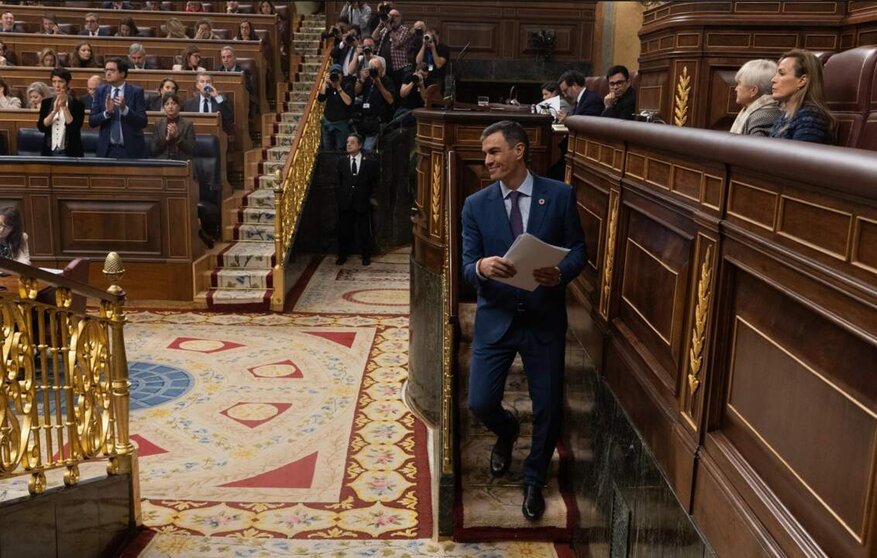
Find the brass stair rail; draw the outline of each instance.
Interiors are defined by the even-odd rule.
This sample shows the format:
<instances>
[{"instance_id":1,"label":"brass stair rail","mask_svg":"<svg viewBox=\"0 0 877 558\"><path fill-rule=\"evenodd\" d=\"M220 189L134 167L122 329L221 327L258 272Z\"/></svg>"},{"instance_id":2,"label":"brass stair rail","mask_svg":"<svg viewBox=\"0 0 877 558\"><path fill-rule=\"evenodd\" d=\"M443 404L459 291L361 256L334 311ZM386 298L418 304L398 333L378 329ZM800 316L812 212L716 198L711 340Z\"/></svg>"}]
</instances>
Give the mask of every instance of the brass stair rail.
<instances>
[{"instance_id":1,"label":"brass stair rail","mask_svg":"<svg viewBox=\"0 0 877 558\"><path fill-rule=\"evenodd\" d=\"M137 499L135 516L139 518L139 488L135 449L129 438L130 386L123 334L125 293L118 284L124 272L121 260L116 253L109 253L103 270L112 285L106 292L53 273L0 257L0 271L18 277L17 290L0 291L0 312L2 319L0 330L0 374L0 479L29 475L28 490L33 496L46 491L46 470L65 468L64 484L71 487L79 482L79 464L106 458L108 475L130 474ZM98 299L100 306L97 314L77 313L71 307L74 295ZM54 289L54 301L42 302L38 298L42 287Z\"/></svg>"},{"instance_id":2,"label":"brass stair rail","mask_svg":"<svg viewBox=\"0 0 877 558\"><path fill-rule=\"evenodd\" d=\"M327 46L324 51L323 57L314 83L290 148L290 154L282 171L275 171L274 182L275 204L275 263L273 273L274 289L271 302L272 310L281 311L284 306L286 291L284 276L286 257L293 243L300 219L301 210L305 200L320 146L321 132L321 120L324 110L324 105L317 102L317 96L324 76L328 69L331 48Z\"/></svg>"}]
</instances>

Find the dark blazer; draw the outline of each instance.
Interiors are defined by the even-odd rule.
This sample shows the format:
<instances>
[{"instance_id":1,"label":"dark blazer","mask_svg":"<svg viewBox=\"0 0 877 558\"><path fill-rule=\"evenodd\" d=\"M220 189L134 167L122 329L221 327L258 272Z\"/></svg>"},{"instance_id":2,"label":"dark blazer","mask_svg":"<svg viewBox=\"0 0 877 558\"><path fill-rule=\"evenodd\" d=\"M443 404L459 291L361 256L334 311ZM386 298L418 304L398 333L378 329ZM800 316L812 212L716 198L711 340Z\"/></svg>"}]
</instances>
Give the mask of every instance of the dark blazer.
<instances>
[{"instance_id":1,"label":"dark blazer","mask_svg":"<svg viewBox=\"0 0 877 558\"><path fill-rule=\"evenodd\" d=\"M604 105L603 100L597 92L586 89L574 109L573 115L600 116L604 109Z\"/></svg>"},{"instance_id":2,"label":"dark blazer","mask_svg":"<svg viewBox=\"0 0 877 558\"><path fill-rule=\"evenodd\" d=\"M110 29L102 27L98 29L97 35L102 37L105 36L111 36ZM89 36L90 32L84 27L77 35L84 36Z\"/></svg>"},{"instance_id":3,"label":"dark blazer","mask_svg":"<svg viewBox=\"0 0 877 558\"><path fill-rule=\"evenodd\" d=\"M217 103L214 98L210 97L211 108L211 112L220 112L224 130L230 134L234 132L234 118L233 109L229 100L224 97L222 103ZM200 94L186 100L182 106L183 112L201 112L202 97Z\"/></svg>"},{"instance_id":4,"label":"dark blazer","mask_svg":"<svg viewBox=\"0 0 877 558\"><path fill-rule=\"evenodd\" d=\"M606 117L629 120L633 120L636 109L636 92L633 87L629 87L625 93L621 97L616 100L615 104L604 109L601 116Z\"/></svg>"},{"instance_id":5,"label":"dark blazer","mask_svg":"<svg viewBox=\"0 0 877 558\"><path fill-rule=\"evenodd\" d=\"M81 130L84 119L85 107L80 101L73 97L68 96L68 108L73 118L70 124L66 124L65 135L67 144L65 151L67 156L76 157L84 157L84 152L81 137ZM43 132L45 137L42 149L42 155L51 155L51 126L45 126L43 120L51 113L55 97L44 98L41 103L37 126L39 130Z\"/></svg>"},{"instance_id":6,"label":"dark blazer","mask_svg":"<svg viewBox=\"0 0 877 558\"><path fill-rule=\"evenodd\" d=\"M347 211L366 212L370 210L370 200L380 180L380 166L377 161L367 159L364 155L361 159L361 164L356 176L352 175L350 157L346 156L339 159L337 168L336 199L340 211Z\"/></svg>"},{"instance_id":7,"label":"dark blazer","mask_svg":"<svg viewBox=\"0 0 877 558\"><path fill-rule=\"evenodd\" d=\"M129 62L128 60L129 66L129 70L153 70L160 69L153 63L147 60L144 64L144 68L135 68L133 63Z\"/></svg>"},{"instance_id":8,"label":"dark blazer","mask_svg":"<svg viewBox=\"0 0 877 558\"><path fill-rule=\"evenodd\" d=\"M571 187L561 182L534 175L533 193L526 232L550 244L565 247L571 250L558 266L561 271L562 283L556 287L539 286L532 293L491 279L479 279L475 266L480 258L505 255L514 240L500 185L496 182L467 198L462 212L463 262L463 277L478 289L475 337L485 343L493 343L502 338L516 317L518 303L522 303L527 313L529 326L541 342L564 337L567 324L565 301L566 285L580 273L586 262L586 251L574 193Z\"/></svg>"},{"instance_id":9,"label":"dark blazer","mask_svg":"<svg viewBox=\"0 0 877 558\"><path fill-rule=\"evenodd\" d=\"M83 104L83 107L90 110L92 106L94 100L88 93L85 94L78 97L78 101Z\"/></svg>"},{"instance_id":10,"label":"dark blazer","mask_svg":"<svg viewBox=\"0 0 877 558\"><path fill-rule=\"evenodd\" d=\"M158 159L192 160L196 140L194 127L192 122L186 118L180 117L177 123L178 133L177 138L169 142L166 139L168 117L161 117L155 123L150 145L152 157ZM177 157L172 157L169 152L172 145L176 145L178 152Z\"/></svg>"},{"instance_id":11,"label":"dark blazer","mask_svg":"<svg viewBox=\"0 0 877 558\"><path fill-rule=\"evenodd\" d=\"M143 89L126 82L123 89L126 105L129 110L127 115L121 115L121 123L124 146L129 159L147 158L147 151L143 131L147 124L146 108ZM97 89L89 118L89 125L93 128L100 128L96 153L98 157L106 157L109 150L111 130L112 112L109 118L104 115L105 97L112 94L112 85L104 84Z\"/></svg>"}]
</instances>

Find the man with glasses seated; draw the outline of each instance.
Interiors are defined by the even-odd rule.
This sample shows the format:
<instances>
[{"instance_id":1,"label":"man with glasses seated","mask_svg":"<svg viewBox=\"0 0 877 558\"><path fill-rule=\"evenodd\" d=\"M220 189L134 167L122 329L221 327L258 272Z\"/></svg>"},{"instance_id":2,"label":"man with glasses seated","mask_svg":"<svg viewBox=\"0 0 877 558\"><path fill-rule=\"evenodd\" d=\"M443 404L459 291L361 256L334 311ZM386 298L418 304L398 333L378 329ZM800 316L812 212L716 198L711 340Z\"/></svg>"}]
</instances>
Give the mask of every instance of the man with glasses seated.
<instances>
[{"instance_id":1,"label":"man with glasses seated","mask_svg":"<svg viewBox=\"0 0 877 558\"><path fill-rule=\"evenodd\" d=\"M610 68L607 73L607 79L609 83L610 91L604 98L604 102L605 108L601 114L604 117L633 120L636 109L636 92L631 86L629 72L625 66L621 65L617 65Z\"/></svg>"},{"instance_id":2,"label":"man with glasses seated","mask_svg":"<svg viewBox=\"0 0 877 558\"><path fill-rule=\"evenodd\" d=\"M78 35L95 37L100 36L111 36L110 30L105 28L101 29L99 16L95 13L91 12L86 14L85 19L85 26L79 33Z\"/></svg>"}]
</instances>

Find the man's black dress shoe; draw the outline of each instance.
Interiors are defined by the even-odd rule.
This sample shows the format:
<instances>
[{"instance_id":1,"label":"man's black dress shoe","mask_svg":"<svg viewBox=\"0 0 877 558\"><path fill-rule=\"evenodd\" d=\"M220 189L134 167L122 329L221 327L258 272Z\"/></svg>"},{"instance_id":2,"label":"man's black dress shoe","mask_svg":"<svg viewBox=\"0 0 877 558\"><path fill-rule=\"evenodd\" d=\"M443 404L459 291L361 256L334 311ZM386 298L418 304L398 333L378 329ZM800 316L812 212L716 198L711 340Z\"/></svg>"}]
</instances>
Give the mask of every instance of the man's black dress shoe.
<instances>
[{"instance_id":1,"label":"man's black dress shoe","mask_svg":"<svg viewBox=\"0 0 877 558\"><path fill-rule=\"evenodd\" d=\"M365 266L369 266L370 264L370 257L368 256L364 256L362 259L362 265Z\"/></svg>"},{"instance_id":2,"label":"man's black dress shoe","mask_svg":"<svg viewBox=\"0 0 877 558\"><path fill-rule=\"evenodd\" d=\"M516 420L513 434L507 438L498 438L491 452L490 459L490 469L492 476L497 477L502 476L508 471L512 457L512 452L515 442L518 437L520 429L519 423Z\"/></svg>"},{"instance_id":3,"label":"man's black dress shoe","mask_svg":"<svg viewBox=\"0 0 877 558\"><path fill-rule=\"evenodd\" d=\"M343 265L346 261L347 258L348 257L339 255L336 259L335 262L336 265Z\"/></svg>"},{"instance_id":4,"label":"man's black dress shoe","mask_svg":"<svg viewBox=\"0 0 877 558\"><path fill-rule=\"evenodd\" d=\"M215 243L214 239L207 233L203 229L199 229L198 232L199 237L205 244L209 248L214 248Z\"/></svg>"},{"instance_id":5,"label":"man's black dress shoe","mask_svg":"<svg viewBox=\"0 0 877 558\"><path fill-rule=\"evenodd\" d=\"M544 513L545 509L545 503L541 486L526 484L524 487L524 497L522 507L522 512L525 518L530 521L536 521L540 519Z\"/></svg>"}]
</instances>

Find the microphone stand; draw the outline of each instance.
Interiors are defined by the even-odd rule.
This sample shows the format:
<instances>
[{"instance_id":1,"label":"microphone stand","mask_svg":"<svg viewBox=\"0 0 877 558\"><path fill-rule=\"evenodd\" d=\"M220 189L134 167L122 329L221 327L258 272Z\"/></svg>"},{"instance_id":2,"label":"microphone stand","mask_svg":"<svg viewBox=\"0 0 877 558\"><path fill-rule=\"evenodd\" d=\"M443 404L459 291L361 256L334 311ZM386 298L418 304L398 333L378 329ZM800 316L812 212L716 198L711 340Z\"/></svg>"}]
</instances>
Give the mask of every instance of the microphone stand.
<instances>
[{"instance_id":1,"label":"microphone stand","mask_svg":"<svg viewBox=\"0 0 877 558\"><path fill-rule=\"evenodd\" d=\"M471 44L471 40L463 48L456 59L450 62L451 67L446 78L446 94L444 101L449 101L448 108L453 109L456 101L456 84L459 78L463 73L464 65L462 64Z\"/></svg>"}]
</instances>

